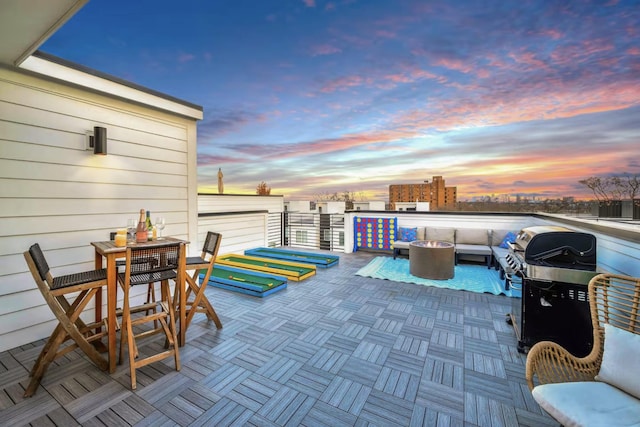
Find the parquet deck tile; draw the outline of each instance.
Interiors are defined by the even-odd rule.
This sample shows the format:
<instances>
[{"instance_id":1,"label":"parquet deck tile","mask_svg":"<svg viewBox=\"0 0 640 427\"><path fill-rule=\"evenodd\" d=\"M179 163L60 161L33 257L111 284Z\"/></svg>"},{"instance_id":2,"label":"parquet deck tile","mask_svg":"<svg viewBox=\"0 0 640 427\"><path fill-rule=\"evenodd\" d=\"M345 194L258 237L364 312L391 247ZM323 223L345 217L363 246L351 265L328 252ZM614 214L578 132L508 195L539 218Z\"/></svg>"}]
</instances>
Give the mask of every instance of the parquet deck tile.
<instances>
[{"instance_id":1,"label":"parquet deck tile","mask_svg":"<svg viewBox=\"0 0 640 427\"><path fill-rule=\"evenodd\" d=\"M282 383L286 383L296 372L299 369L303 366L302 362L279 355L274 355L271 359L261 366L256 372L261 375L274 381Z\"/></svg>"},{"instance_id":2,"label":"parquet deck tile","mask_svg":"<svg viewBox=\"0 0 640 427\"><path fill-rule=\"evenodd\" d=\"M307 366L302 366L291 378L285 385L293 389L315 398L319 398L335 376L323 370Z\"/></svg>"},{"instance_id":3,"label":"parquet deck tile","mask_svg":"<svg viewBox=\"0 0 640 427\"><path fill-rule=\"evenodd\" d=\"M258 414L279 425L299 425L315 402L315 399L297 391L287 387L283 387L256 412Z\"/></svg>"},{"instance_id":4,"label":"parquet deck tile","mask_svg":"<svg viewBox=\"0 0 640 427\"><path fill-rule=\"evenodd\" d=\"M273 353L277 353L284 348L291 342L295 339L292 337L274 332L270 332L264 335L261 340L256 343L255 346Z\"/></svg>"},{"instance_id":5,"label":"parquet deck tile","mask_svg":"<svg viewBox=\"0 0 640 427\"><path fill-rule=\"evenodd\" d=\"M317 401L307 414L300 426L311 427L349 427L354 425L357 419L357 416L344 411L340 410L333 406L325 403L321 401Z\"/></svg>"},{"instance_id":6,"label":"parquet deck tile","mask_svg":"<svg viewBox=\"0 0 640 427\"><path fill-rule=\"evenodd\" d=\"M220 395L224 395L233 389L236 385L240 383L250 376L251 372L236 365L230 363L223 366L218 370L203 379L201 382L204 386L209 388Z\"/></svg>"},{"instance_id":7,"label":"parquet deck tile","mask_svg":"<svg viewBox=\"0 0 640 427\"><path fill-rule=\"evenodd\" d=\"M228 398L245 407L254 412L258 411L281 387L279 383L270 380L259 375L252 375L227 394Z\"/></svg>"},{"instance_id":8,"label":"parquet deck tile","mask_svg":"<svg viewBox=\"0 0 640 427\"><path fill-rule=\"evenodd\" d=\"M288 320L280 326L277 330L279 332L288 334L294 337L298 336L307 330L308 326L296 321Z\"/></svg>"},{"instance_id":9,"label":"parquet deck tile","mask_svg":"<svg viewBox=\"0 0 640 427\"><path fill-rule=\"evenodd\" d=\"M49 412L44 416L32 421L30 424L34 426L71 426L77 423L77 422L67 411L60 407ZM11 425L9 422L7 425Z\"/></svg>"},{"instance_id":10,"label":"parquet deck tile","mask_svg":"<svg viewBox=\"0 0 640 427\"><path fill-rule=\"evenodd\" d=\"M420 381L420 375L413 375L403 371L397 370L387 367L383 367L373 387L375 389L409 401L415 401Z\"/></svg>"},{"instance_id":11,"label":"parquet deck tile","mask_svg":"<svg viewBox=\"0 0 640 427\"><path fill-rule=\"evenodd\" d=\"M489 355L466 351L464 354L465 356L465 367L467 370L482 373L493 377L506 378L506 372L504 368L503 360Z\"/></svg>"},{"instance_id":12,"label":"parquet deck tile","mask_svg":"<svg viewBox=\"0 0 640 427\"><path fill-rule=\"evenodd\" d=\"M412 415L414 403L376 390L372 390L370 397L365 404L361 412L360 417L368 421L377 425L392 426L405 426L409 425Z\"/></svg>"},{"instance_id":13,"label":"parquet deck tile","mask_svg":"<svg viewBox=\"0 0 640 427\"><path fill-rule=\"evenodd\" d=\"M439 384L462 391L464 384L464 369L462 365L445 360L428 356L425 362L421 378L426 381Z\"/></svg>"},{"instance_id":14,"label":"parquet deck tile","mask_svg":"<svg viewBox=\"0 0 640 427\"><path fill-rule=\"evenodd\" d=\"M310 326L307 330L300 334L299 339L305 342L318 346L322 346L334 333L325 329L314 326Z\"/></svg>"},{"instance_id":15,"label":"parquet deck tile","mask_svg":"<svg viewBox=\"0 0 640 427\"><path fill-rule=\"evenodd\" d=\"M351 354L357 348L361 341L359 339L342 335L336 333L331 336L324 345L324 347L331 350L335 350L341 352L345 354Z\"/></svg>"},{"instance_id":16,"label":"parquet deck tile","mask_svg":"<svg viewBox=\"0 0 640 427\"><path fill-rule=\"evenodd\" d=\"M424 359L428 353L429 341L420 339L412 335L408 336L404 335L399 335L396 340L393 346L393 350L395 350L417 356Z\"/></svg>"},{"instance_id":17,"label":"parquet deck tile","mask_svg":"<svg viewBox=\"0 0 640 427\"><path fill-rule=\"evenodd\" d=\"M411 420L409 426L412 427L421 427L425 426L436 427L461 427L465 425L462 419L452 417L448 414L442 413L429 408L427 408L417 405L415 405ZM470 427L472 425L466 424Z\"/></svg>"},{"instance_id":18,"label":"parquet deck tile","mask_svg":"<svg viewBox=\"0 0 640 427\"><path fill-rule=\"evenodd\" d=\"M474 393L480 395L489 395L502 402L509 403L513 401L513 397L511 395L511 388L508 381L505 379L496 378L496 377L467 370L465 371L464 386L465 391Z\"/></svg>"},{"instance_id":19,"label":"parquet deck tile","mask_svg":"<svg viewBox=\"0 0 640 427\"><path fill-rule=\"evenodd\" d=\"M421 356L410 354L411 353L395 350L391 350L386 360L385 366L414 375L419 376L421 375L425 358Z\"/></svg>"},{"instance_id":20,"label":"parquet deck tile","mask_svg":"<svg viewBox=\"0 0 640 427\"><path fill-rule=\"evenodd\" d=\"M221 358L226 360L230 360L242 353L252 346L250 344L235 338L231 338L224 341L219 344L211 349L210 353Z\"/></svg>"},{"instance_id":21,"label":"parquet deck tile","mask_svg":"<svg viewBox=\"0 0 640 427\"><path fill-rule=\"evenodd\" d=\"M237 339L244 342L251 344L255 344L264 338L268 331L260 327L254 327L252 328L248 328L241 331L236 335Z\"/></svg>"},{"instance_id":22,"label":"parquet deck tile","mask_svg":"<svg viewBox=\"0 0 640 427\"><path fill-rule=\"evenodd\" d=\"M356 415L360 413L372 389L361 384L338 376L337 375L327 387L319 399L320 400L340 410Z\"/></svg>"},{"instance_id":23,"label":"parquet deck tile","mask_svg":"<svg viewBox=\"0 0 640 427\"><path fill-rule=\"evenodd\" d=\"M138 388L131 391L128 365L119 365L112 376L97 369L78 349L52 363L34 397L22 398L30 370L46 340L41 340L0 353L0 424L44 426L92 425L126 426L225 425L252 426L516 426L557 426L536 404L524 381L525 356L517 352L515 333L505 320L514 300L501 296L457 291L361 277L353 274L377 254L361 252L341 255L340 264L301 282L291 283L287 289L261 299L212 287L205 290L225 326L220 330L202 314L196 315L188 331L186 346L181 348L182 371L175 371L172 358L138 369ZM163 348L162 341L152 338L140 345L142 354Z\"/></svg>"},{"instance_id":24,"label":"parquet deck tile","mask_svg":"<svg viewBox=\"0 0 640 427\"><path fill-rule=\"evenodd\" d=\"M418 405L436 410L450 415L455 418L464 419L464 392L460 389L455 389L438 383L427 381L423 379L420 384L415 402Z\"/></svg>"},{"instance_id":25,"label":"parquet deck tile","mask_svg":"<svg viewBox=\"0 0 640 427\"><path fill-rule=\"evenodd\" d=\"M315 368L321 369L333 374L337 374L350 357L345 354L337 351L321 348L318 352L309 359L308 364Z\"/></svg>"},{"instance_id":26,"label":"parquet deck tile","mask_svg":"<svg viewBox=\"0 0 640 427\"><path fill-rule=\"evenodd\" d=\"M378 344L384 346L392 347L397 337L397 334L388 332L382 331L378 329L371 328L363 338L364 340Z\"/></svg>"},{"instance_id":27,"label":"parquet deck tile","mask_svg":"<svg viewBox=\"0 0 640 427\"><path fill-rule=\"evenodd\" d=\"M315 355L316 355L320 347L314 344L290 338L290 342L277 353L291 359L300 361L305 363Z\"/></svg>"},{"instance_id":28,"label":"parquet deck tile","mask_svg":"<svg viewBox=\"0 0 640 427\"><path fill-rule=\"evenodd\" d=\"M342 355L346 359L343 367L339 370L338 375L370 387L374 385L383 367L374 363L353 357L349 357Z\"/></svg>"},{"instance_id":29,"label":"parquet deck tile","mask_svg":"<svg viewBox=\"0 0 640 427\"><path fill-rule=\"evenodd\" d=\"M273 357L273 353L255 346L254 345L232 359L231 362L241 367L250 371L255 371L262 368L264 364L270 361Z\"/></svg>"}]
</instances>

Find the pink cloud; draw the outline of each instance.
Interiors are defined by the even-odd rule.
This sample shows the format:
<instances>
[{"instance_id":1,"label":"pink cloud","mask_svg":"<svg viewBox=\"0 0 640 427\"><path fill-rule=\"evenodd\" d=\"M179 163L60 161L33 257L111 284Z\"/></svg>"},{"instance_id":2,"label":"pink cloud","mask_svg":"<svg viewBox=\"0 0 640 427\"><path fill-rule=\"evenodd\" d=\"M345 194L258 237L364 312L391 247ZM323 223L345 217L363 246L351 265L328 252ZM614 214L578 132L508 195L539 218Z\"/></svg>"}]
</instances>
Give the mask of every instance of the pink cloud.
<instances>
[{"instance_id":1,"label":"pink cloud","mask_svg":"<svg viewBox=\"0 0 640 427\"><path fill-rule=\"evenodd\" d=\"M311 51L311 55L314 56L318 56L329 55L339 53L343 51L339 48L328 44L324 44L320 45L312 46Z\"/></svg>"},{"instance_id":2,"label":"pink cloud","mask_svg":"<svg viewBox=\"0 0 640 427\"><path fill-rule=\"evenodd\" d=\"M523 52L519 53L512 53L508 56L513 59L517 64L528 65L538 69L543 69L547 68L547 64L543 61L536 58L534 53L528 52Z\"/></svg>"},{"instance_id":3,"label":"pink cloud","mask_svg":"<svg viewBox=\"0 0 640 427\"><path fill-rule=\"evenodd\" d=\"M303 0L304 4L308 7L312 7L310 8L316 7L316 3L315 0Z\"/></svg>"},{"instance_id":4,"label":"pink cloud","mask_svg":"<svg viewBox=\"0 0 640 427\"><path fill-rule=\"evenodd\" d=\"M614 46L609 42L602 40L588 40L578 44L572 44L563 46L553 51L551 55L553 62L560 65L567 64L574 64L586 61L600 53L614 51Z\"/></svg>"},{"instance_id":5,"label":"pink cloud","mask_svg":"<svg viewBox=\"0 0 640 427\"><path fill-rule=\"evenodd\" d=\"M411 83L422 80L429 79L435 80L441 83L446 82L446 78L443 77L416 67L406 67L406 70L403 72L391 74L384 76L384 79L389 82L396 83Z\"/></svg>"},{"instance_id":6,"label":"pink cloud","mask_svg":"<svg viewBox=\"0 0 640 427\"><path fill-rule=\"evenodd\" d=\"M437 61L435 65L441 66L445 68L461 72L466 74L472 72L474 68L470 65L463 62L459 60L449 59L444 58Z\"/></svg>"},{"instance_id":7,"label":"pink cloud","mask_svg":"<svg viewBox=\"0 0 640 427\"><path fill-rule=\"evenodd\" d=\"M275 158L279 159L288 158L295 158L301 156L310 156L335 152L360 147L367 149L385 149L383 148L373 148L371 144L386 143L408 137L411 134L401 130L381 130L372 132L347 134L338 138L324 139L288 144L271 144L267 146L255 144L235 145L234 148L236 152L244 154L243 158L251 157L262 158Z\"/></svg>"},{"instance_id":8,"label":"pink cloud","mask_svg":"<svg viewBox=\"0 0 640 427\"><path fill-rule=\"evenodd\" d=\"M358 75L353 75L339 78L332 80L325 84L320 90L321 92L328 93L346 89L350 87L355 87L363 85L369 81Z\"/></svg>"},{"instance_id":9,"label":"pink cloud","mask_svg":"<svg viewBox=\"0 0 640 427\"><path fill-rule=\"evenodd\" d=\"M614 81L606 85L573 90L572 88L560 88L553 92L538 93L536 87L522 87L516 96L505 96L499 100L493 92L474 98L455 98L441 102L430 111L416 110L405 113L395 118L394 123L396 127L411 128L417 135L424 129L435 129L443 131L472 126L497 126L521 122L544 119L567 118L586 114L624 109L638 105L640 97L640 87L627 83Z\"/></svg>"},{"instance_id":10,"label":"pink cloud","mask_svg":"<svg viewBox=\"0 0 640 427\"><path fill-rule=\"evenodd\" d=\"M560 31L556 29L549 29L542 31L541 34L550 38L554 40L558 40L562 39L565 35Z\"/></svg>"}]
</instances>

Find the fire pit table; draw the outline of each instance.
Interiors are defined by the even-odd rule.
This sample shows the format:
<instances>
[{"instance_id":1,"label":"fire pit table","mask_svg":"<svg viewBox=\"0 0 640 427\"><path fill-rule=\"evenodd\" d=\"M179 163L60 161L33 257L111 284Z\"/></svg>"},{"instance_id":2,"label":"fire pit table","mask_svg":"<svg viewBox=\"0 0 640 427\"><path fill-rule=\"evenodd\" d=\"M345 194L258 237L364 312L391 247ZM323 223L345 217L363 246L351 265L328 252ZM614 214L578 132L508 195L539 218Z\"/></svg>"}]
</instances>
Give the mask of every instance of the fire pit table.
<instances>
[{"instance_id":1,"label":"fire pit table","mask_svg":"<svg viewBox=\"0 0 640 427\"><path fill-rule=\"evenodd\" d=\"M419 240L409 243L409 250L410 274L419 277L429 279L444 280L454 278L454 261L455 257L454 250L454 244L442 241Z\"/></svg>"}]
</instances>

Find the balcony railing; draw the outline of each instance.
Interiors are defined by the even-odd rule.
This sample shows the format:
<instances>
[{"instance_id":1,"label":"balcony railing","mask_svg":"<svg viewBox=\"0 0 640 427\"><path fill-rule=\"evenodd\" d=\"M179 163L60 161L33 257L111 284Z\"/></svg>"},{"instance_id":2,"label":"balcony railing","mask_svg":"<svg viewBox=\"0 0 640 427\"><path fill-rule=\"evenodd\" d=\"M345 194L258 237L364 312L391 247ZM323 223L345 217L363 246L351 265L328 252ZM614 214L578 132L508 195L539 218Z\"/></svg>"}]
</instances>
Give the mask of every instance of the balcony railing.
<instances>
[{"instance_id":1,"label":"balcony railing","mask_svg":"<svg viewBox=\"0 0 640 427\"><path fill-rule=\"evenodd\" d=\"M268 217L268 246L285 246L303 248L319 249L335 251L344 251L345 239L344 214L295 213L284 212L280 213L270 213Z\"/></svg>"}]
</instances>

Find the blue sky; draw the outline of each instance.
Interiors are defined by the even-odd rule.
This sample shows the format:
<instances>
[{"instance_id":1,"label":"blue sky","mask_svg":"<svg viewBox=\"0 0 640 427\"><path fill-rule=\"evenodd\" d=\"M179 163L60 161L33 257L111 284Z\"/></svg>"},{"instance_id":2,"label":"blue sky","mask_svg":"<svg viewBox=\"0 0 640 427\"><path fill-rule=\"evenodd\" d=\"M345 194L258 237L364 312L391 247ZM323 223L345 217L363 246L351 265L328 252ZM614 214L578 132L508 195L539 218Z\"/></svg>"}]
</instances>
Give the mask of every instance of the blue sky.
<instances>
[{"instance_id":1,"label":"blue sky","mask_svg":"<svg viewBox=\"0 0 640 427\"><path fill-rule=\"evenodd\" d=\"M92 0L42 46L41 50L205 107L204 118L198 125L198 190L217 192L217 170L222 167L226 193L254 194L260 181L288 199L312 199L316 196L351 191L360 198L387 199L390 183L418 183L441 174L449 186L457 185L459 200L486 195L573 196L590 199L590 191L577 181L594 175L640 173L640 1L461 0L455 1L399 0L189 0L181 2L162 0Z\"/></svg>"}]
</instances>

